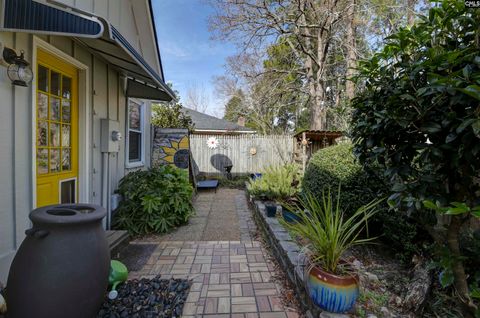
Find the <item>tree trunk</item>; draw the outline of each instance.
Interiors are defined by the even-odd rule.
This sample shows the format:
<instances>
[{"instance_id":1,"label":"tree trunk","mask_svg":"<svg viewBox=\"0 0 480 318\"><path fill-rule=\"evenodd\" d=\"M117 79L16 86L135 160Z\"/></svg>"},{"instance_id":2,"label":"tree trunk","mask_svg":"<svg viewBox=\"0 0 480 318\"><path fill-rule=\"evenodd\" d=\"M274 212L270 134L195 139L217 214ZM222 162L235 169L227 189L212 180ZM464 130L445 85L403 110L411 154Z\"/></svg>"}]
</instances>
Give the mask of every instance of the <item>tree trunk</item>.
<instances>
[{"instance_id":1,"label":"tree trunk","mask_svg":"<svg viewBox=\"0 0 480 318\"><path fill-rule=\"evenodd\" d=\"M354 98L355 94L355 83L350 79L354 74L354 69L356 66L356 49L355 26L355 10L356 0L350 0L348 4L347 15L346 43L346 64L347 68L346 73L346 96L350 102Z\"/></svg>"},{"instance_id":2,"label":"tree trunk","mask_svg":"<svg viewBox=\"0 0 480 318\"><path fill-rule=\"evenodd\" d=\"M413 26L415 18L415 8L416 0L407 0L407 22L408 26Z\"/></svg>"},{"instance_id":3,"label":"tree trunk","mask_svg":"<svg viewBox=\"0 0 480 318\"><path fill-rule=\"evenodd\" d=\"M413 268L412 278L407 289L408 290L403 303L403 307L413 312L418 313L420 312L427 297L430 291L432 283L432 279L431 270L428 266L428 262L423 258L419 256L414 256L413 262L415 263L414 270Z\"/></svg>"},{"instance_id":4,"label":"tree trunk","mask_svg":"<svg viewBox=\"0 0 480 318\"><path fill-rule=\"evenodd\" d=\"M327 109L324 104L323 87L317 84L317 88L315 91L315 95L313 96L313 100L311 112L310 117L310 130L327 130Z\"/></svg>"},{"instance_id":5,"label":"tree trunk","mask_svg":"<svg viewBox=\"0 0 480 318\"><path fill-rule=\"evenodd\" d=\"M469 290L466 275L463 264L461 260L461 254L459 240L459 234L463 224L461 216L453 215L450 224L448 228L447 237L447 244L454 261L452 268L454 279L454 286L459 296L461 301L464 306L464 311L469 317L473 317L476 307L473 303L469 295Z\"/></svg>"}]
</instances>

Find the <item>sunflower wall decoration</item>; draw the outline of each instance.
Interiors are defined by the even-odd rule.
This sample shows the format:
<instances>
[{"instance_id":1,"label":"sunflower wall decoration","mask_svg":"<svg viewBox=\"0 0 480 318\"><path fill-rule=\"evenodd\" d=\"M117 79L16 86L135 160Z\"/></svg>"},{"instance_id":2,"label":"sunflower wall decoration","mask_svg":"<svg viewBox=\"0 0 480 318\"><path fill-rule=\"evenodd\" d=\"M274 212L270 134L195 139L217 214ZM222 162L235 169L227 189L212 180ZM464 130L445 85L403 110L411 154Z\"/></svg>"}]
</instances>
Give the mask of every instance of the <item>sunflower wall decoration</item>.
<instances>
[{"instance_id":1,"label":"sunflower wall decoration","mask_svg":"<svg viewBox=\"0 0 480 318\"><path fill-rule=\"evenodd\" d=\"M170 164L182 169L189 169L189 158L190 154L189 145L189 138L188 134L158 134L155 141L158 145L156 148L157 155L156 153L155 156L160 164Z\"/></svg>"}]
</instances>

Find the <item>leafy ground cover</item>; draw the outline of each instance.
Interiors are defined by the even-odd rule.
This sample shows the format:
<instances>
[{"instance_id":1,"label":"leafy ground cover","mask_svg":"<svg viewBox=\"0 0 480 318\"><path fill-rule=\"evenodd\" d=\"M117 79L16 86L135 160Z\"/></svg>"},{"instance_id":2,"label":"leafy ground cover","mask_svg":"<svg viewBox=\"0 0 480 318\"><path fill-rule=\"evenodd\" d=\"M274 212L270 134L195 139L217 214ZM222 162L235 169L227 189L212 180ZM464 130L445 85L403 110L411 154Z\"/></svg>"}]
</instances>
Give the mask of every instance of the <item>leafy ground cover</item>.
<instances>
[{"instance_id":1,"label":"leafy ground cover","mask_svg":"<svg viewBox=\"0 0 480 318\"><path fill-rule=\"evenodd\" d=\"M188 172L169 165L165 165L143 171L141 170L129 173L119 183L118 193L122 195L123 199L117 211L114 221L116 227L127 230L132 234L136 235L152 233L164 233L188 221L189 217L194 213L192 202L193 189L189 181Z\"/></svg>"}]
</instances>

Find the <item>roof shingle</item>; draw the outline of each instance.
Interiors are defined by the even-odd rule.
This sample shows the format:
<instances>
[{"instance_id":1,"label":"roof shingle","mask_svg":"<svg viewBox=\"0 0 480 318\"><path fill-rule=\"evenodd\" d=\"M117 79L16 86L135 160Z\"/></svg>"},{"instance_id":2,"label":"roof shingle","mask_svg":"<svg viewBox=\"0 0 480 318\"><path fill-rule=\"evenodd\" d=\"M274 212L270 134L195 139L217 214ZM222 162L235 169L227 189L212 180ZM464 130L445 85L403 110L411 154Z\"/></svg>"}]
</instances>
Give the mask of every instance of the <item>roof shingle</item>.
<instances>
[{"instance_id":1,"label":"roof shingle","mask_svg":"<svg viewBox=\"0 0 480 318\"><path fill-rule=\"evenodd\" d=\"M190 116L195 126L194 128L200 130L220 130L242 132L254 132L254 130L247 127L244 127L232 122L209 115L187 108L183 107L182 111Z\"/></svg>"}]
</instances>

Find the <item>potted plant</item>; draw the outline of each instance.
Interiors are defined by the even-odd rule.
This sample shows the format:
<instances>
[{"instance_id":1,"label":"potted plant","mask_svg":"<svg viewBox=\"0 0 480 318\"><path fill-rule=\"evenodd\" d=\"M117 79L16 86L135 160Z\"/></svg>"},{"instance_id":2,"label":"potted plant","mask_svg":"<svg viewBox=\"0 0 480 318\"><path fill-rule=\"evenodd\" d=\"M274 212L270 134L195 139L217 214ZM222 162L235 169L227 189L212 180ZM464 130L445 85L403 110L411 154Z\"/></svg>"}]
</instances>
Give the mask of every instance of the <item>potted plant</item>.
<instances>
[{"instance_id":1,"label":"potted plant","mask_svg":"<svg viewBox=\"0 0 480 318\"><path fill-rule=\"evenodd\" d=\"M252 196L265 201L268 200L265 204L268 217L276 217L277 202L289 201L292 197L293 199L298 192L301 177L298 165L289 164L282 166L275 166L267 167L261 178L250 179L247 185L247 190Z\"/></svg>"},{"instance_id":2,"label":"potted plant","mask_svg":"<svg viewBox=\"0 0 480 318\"><path fill-rule=\"evenodd\" d=\"M277 209L277 205L275 202L271 201L266 201L268 202L265 202L266 213L267 217L275 217L276 215Z\"/></svg>"},{"instance_id":3,"label":"potted plant","mask_svg":"<svg viewBox=\"0 0 480 318\"><path fill-rule=\"evenodd\" d=\"M295 197L287 199L281 202L282 210L282 217L285 222L290 223L296 223L301 221L301 217L296 213L294 209L301 210L303 210L300 203L296 197Z\"/></svg>"},{"instance_id":4,"label":"potted plant","mask_svg":"<svg viewBox=\"0 0 480 318\"><path fill-rule=\"evenodd\" d=\"M360 208L350 216L345 215L339 208L340 189L336 201L333 205L330 191L319 200L308 193L298 199L303 209L291 207L292 210L298 211L299 222L294 223L282 222L286 227L307 241L306 249L311 263L306 274L306 287L314 303L324 310L337 313L349 311L355 303L359 293L358 276L342 257L347 250L353 246L369 242L374 239L360 237L361 233L368 229L367 221L377 212L376 207L381 200L374 201Z\"/></svg>"}]
</instances>

